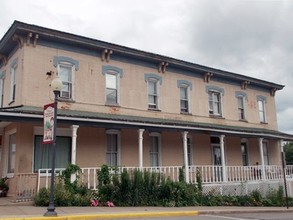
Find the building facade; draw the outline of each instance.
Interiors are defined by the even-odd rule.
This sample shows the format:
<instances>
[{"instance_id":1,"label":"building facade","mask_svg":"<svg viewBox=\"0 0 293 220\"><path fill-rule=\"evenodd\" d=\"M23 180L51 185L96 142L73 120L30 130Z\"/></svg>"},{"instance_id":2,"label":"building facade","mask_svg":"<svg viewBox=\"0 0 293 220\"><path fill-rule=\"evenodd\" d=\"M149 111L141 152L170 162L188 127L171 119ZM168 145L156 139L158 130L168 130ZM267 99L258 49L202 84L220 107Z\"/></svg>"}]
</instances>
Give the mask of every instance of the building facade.
<instances>
[{"instance_id":1,"label":"building facade","mask_svg":"<svg viewBox=\"0 0 293 220\"><path fill-rule=\"evenodd\" d=\"M56 168L64 169L68 163L76 164L83 168L97 168L104 164L121 167L147 169L156 168L176 179L178 175L177 167L189 167L189 172L185 171L185 179L189 182L195 182L194 170L200 168L206 183L214 182L223 183L231 181L249 181L278 179L281 162L281 141L293 140L293 136L278 131L275 102L275 92L285 87L278 84L163 56L46 28L15 21L0 42L0 125L1 131L0 162L0 175L10 177L11 195L21 194L18 186L19 178L24 175L35 176L40 182L38 170L43 169L50 169L50 145L42 143L44 131L43 114L43 106L54 101L54 95L50 86L52 79L59 77L64 84L58 101L58 114ZM263 172L261 177L257 177L251 170L256 167ZM269 171L276 167L278 178L271 178Z\"/></svg>"}]
</instances>

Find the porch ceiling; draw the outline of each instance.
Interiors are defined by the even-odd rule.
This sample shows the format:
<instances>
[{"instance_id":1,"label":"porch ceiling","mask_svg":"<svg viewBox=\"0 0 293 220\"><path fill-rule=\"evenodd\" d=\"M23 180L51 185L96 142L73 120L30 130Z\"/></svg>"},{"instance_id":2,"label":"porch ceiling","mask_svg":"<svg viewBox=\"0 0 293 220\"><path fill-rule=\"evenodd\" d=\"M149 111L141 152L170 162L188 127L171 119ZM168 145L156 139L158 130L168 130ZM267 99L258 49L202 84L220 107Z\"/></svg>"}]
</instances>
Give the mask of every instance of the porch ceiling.
<instances>
[{"instance_id":1,"label":"porch ceiling","mask_svg":"<svg viewBox=\"0 0 293 220\"><path fill-rule=\"evenodd\" d=\"M288 134L273 130L264 129L258 128L221 125L206 123L194 122L157 118L141 117L125 115L109 114L94 112L80 111L66 110L58 109L58 119L59 123L74 124L84 126L90 126L112 128L143 128L151 130L183 130L200 132L205 133L221 134L246 137L262 137L267 138L282 139L286 141L293 141L293 135ZM4 108L0 109L0 119L1 123L14 121L19 122L42 122L43 118L43 108L28 106L18 106L16 107Z\"/></svg>"}]
</instances>

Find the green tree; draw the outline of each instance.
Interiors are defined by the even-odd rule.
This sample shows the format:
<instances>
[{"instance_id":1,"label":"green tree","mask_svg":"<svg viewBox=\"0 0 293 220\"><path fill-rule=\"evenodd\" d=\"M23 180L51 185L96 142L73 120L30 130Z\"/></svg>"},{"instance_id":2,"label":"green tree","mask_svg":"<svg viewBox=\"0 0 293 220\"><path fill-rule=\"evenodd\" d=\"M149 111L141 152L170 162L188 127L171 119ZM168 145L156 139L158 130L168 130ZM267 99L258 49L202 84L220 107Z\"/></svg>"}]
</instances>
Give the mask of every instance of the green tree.
<instances>
[{"instance_id":1,"label":"green tree","mask_svg":"<svg viewBox=\"0 0 293 220\"><path fill-rule=\"evenodd\" d=\"M285 145L284 146L285 158L287 166L288 165L293 165L293 142L289 142Z\"/></svg>"}]
</instances>

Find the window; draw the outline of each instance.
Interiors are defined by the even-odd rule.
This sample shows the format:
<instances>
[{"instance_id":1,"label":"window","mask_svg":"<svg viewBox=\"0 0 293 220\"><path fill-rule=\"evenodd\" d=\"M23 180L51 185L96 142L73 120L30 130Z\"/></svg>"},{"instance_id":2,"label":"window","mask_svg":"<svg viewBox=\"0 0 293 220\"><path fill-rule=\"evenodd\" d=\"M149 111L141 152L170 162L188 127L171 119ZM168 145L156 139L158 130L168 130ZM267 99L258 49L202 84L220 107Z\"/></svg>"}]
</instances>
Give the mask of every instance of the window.
<instances>
[{"instance_id":1,"label":"window","mask_svg":"<svg viewBox=\"0 0 293 220\"><path fill-rule=\"evenodd\" d=\"M51 159L51 153L52 145L50 144L42 144L43 138L41 135L35 135L34 159L34 172L37 172L39 168L40 169L47 169L51 168ZM71 137L62 137L58 136L56 139L56 154L55 167L58 168L66 168L67 166L71 161Z\"/></svg>"},{"instance_id":2,"label":"window","mask_svg":"<svg viewBox=\"0 0 293 220\"><path fill-rule=\"evenodd\" d=\"M8 173L14 173L15 169L16 150L16 133L12 133L14 134L9 135L9 149L8 154L9 152L8 159Z\"/></svg>"},{"instance_id":3,"label":"window","mask_svg":"<svg viewBox=\"0 0 293 220\"><path fill-rule=\"evenodd\" d=\"M3 107L4 93L4 77L3 76L1 77L0 75L0 108Z\"/></svg>"},{"instance_id":4,"label":"window","mask_svg":"<svg viewBox=\"0 0 293 220\"><path fill-rule=\"evenodd\" d=\"M109 166L118 166L119 164L119 135L118 131L107 131L106 136L106 142L107 146L106 153L106 161Z\"/></svg>"},{"instance_id":5,"label":"window","mask_svg":"<svg viewBox=\"0 0 293 220\"><path fill-rule=\"evenodd\" d=\"M74 85L75 73L79 68L79 63L78 61L68 57L60 56L55 56L54 59L54 66L57 67L58 75L62 81L63 85L60 95L60 98L72 100L74 100Z\"/></svg>"},{"instance_id":6,"label":"window","mask_svg":"<svg viewBox=\"0 0 293 220\"><path fill-rule=\"evenodd\" d=\"M238 116L239 120L246 120L245 107L245 101L247 96L246 93L242 92L243 91L239 91L237 92L236 93L237 102L238 112Z\"/></svg>"},{"instance_id":7,"label":"window","mask_svg":"<svg viewBox=\"0 0 293 220\"><path fill-rule=\"evenodd\" d=\"M184 80L178 80L177 82L177 86L180 90L180 112L183 113L189 113L190 111L190 90L192 89L192 85L191 82Z\"/></svg>"},{"instance_id":8,"label":"window","mask_svg":"<svg viewBox=\"0 0 293 220\"><path fill-rule=\"evenodd\" d=\"M157 81L155 80L150 79L148 82L148 108L151 109L158 109L158 96Z\"/></svg>"},{"instance_id":9,"label":"window","mask_svg":"<svg viewBox=\"0 0 293 220\"><path fill-rule=\"evenodd\" d=\"M113 73L107 73L106 76L106 103L109 104L118 104L118 100L117 98L118 94L117 79L117 74Z\"/></svg>"},{"instance_id":10,"label":"window","mask_svg":"<svg viewBox=\"0 0 293 220\"><path fill-rule=\"evenodd\" d=\"M206 86L206 91L208 94L209 111L209 115L214 116L224 117L223 116L223 111L222 98L224 95L224 89L220 88L216 86Z\"/></svg>"},{"instance_id":11,"label":"window","mask_svg":"<svg viewBox=\"0 0 293 220\"><path fill-rule=\"evenodd\" d=\"M106 92L105 90L106 96L106 104L109 105L119 105L119 95L120 97L119 90L119 79L123 77L123 70L119 68L112 66L103 66L102 69L102 73L105 77L105 82Z\"/></svg>"},{"instance_id":12,"label":"window","mask_svg":"<svg viewBox=\"0 0 293 220\"><path fill-rule=\"evenodd\" d=\"M155 134L151 134L153 135L150 135L150 166L154 167L158 167L160 164L160 136Z\"/></svg>"},{"instance_id":13,"label":"window","mask_svg":"<svg viewBox=\"0 0 293 220\"><path fill-rule=\"evenodd\" d=\"M192 141L190 137L187 137L187 148L188 160L188 164L189 166L193 165L192 154Z\"/></svg>"},{"instance_id":14,"label":"window","mask_svg":"<svg viewBox=\"0 0 293 220\"><path fill-rule=\"evenodd\" d=\"M58 75L62 81L63 85L60 95L61 98L68 99L73 99L72 95L73 81L73 66L68 64L62 64L64 63L60 64L59 63L58 70Z\"/></svg>"},{"instance_id":15,"label":"window","mask_svg":"<svg viewBox=\"0 0 293 220\"><path fill-rule=\"evenodd\" d=\"M11 77L10 92L10 103L14 102L15 101L16 93L16 80L17 64L17 59L15 59L10 66L11 70L10 68L11 72L9 73L11 73Z\"/></svg>"},{"instance_id":16,"label":"window","mask_svg":"<svg viewBox=\"0 0 293 220\"><path fill-rule=\"evenodd\" d=\"M266 98L261 96L258 96L257 98L258 106L259 114L260 122L262 123L266 123L266 119L267 121L266 117L265 106Z\"/></svg>"},{"instance_id":17,"label":"window","mask_svg":"<svg viewBox=\"0 0 293 220\"><path fill-rule=\"evenodd\" d=\"M147 82L148 90L148 109L153 110L159 110L159 83L162 84L162 77L158 76L154 74L145 74L145 81Z\"/></svg>"},{"instance_id":18,"label":"window","mask_svg":"<svg viewBox=\"0 0 293 220\"><path fill-rule=\"evenodd\" d=\"M209 93L209 114L211 115L222 116L221 98L221 94L219 92L211 91Z\"/></svg>"},{"instance_id":19,"label":"window","mask_svg":"<svg viewBox=\"0 0 293 220\"><path fill-rule=\"evenodd\" d=\"M263 151L264 161L264 165L269 165L269 161L268 146L268 142L264 141L263 144Z\"/></svg>"},{"instance_id":20,"label":"window","mask_svg":"<svg viewBox=\"0 0 293 220\"><path fill-rule=\"evenodd\" d=\"M247 143L245 142L241 142L241 146L242 162L243 166L248 166L248 158Z\"/></svg>"}]
</instances>

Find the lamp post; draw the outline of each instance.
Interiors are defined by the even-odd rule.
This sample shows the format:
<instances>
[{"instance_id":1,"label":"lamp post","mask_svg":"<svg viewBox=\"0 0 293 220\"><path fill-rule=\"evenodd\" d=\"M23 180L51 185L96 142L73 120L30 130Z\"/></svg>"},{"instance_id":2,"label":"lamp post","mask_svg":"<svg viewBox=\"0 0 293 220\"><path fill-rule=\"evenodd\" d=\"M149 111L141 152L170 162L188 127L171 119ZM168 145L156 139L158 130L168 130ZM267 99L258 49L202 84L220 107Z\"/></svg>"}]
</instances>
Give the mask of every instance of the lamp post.
<instances>
[{"instance_id":1,"label":"lamp post","mask_svg":"<svg viewBox=\"0 0 293 220\"><path fill-rule=\"evenodd\" d=\"M49 205L47 209L47 212L43 215L46 216L57 216L57 212L55 211L54 200L54 187L55 171L55 167L56 147L56 138L57 118L57 106L58 98L60 94L63 84L60 78L58 77L54 79L53 79L51 83L51 87L54 93L54 111L53 130L53 140L51 152L51 179L50 190Z\"/></svg>"}]
</instances>

